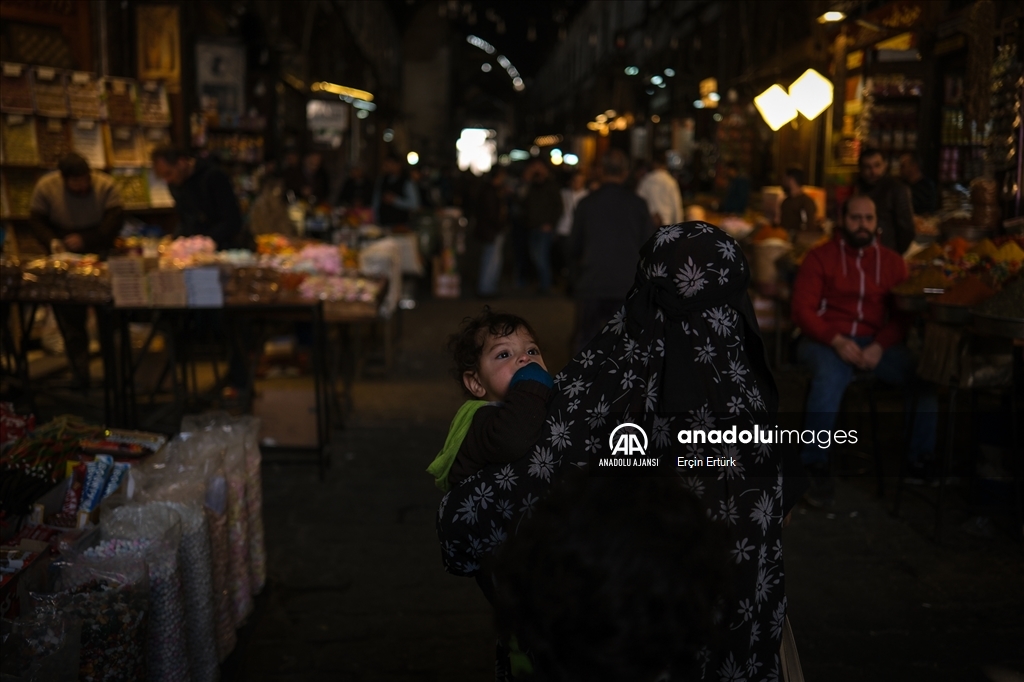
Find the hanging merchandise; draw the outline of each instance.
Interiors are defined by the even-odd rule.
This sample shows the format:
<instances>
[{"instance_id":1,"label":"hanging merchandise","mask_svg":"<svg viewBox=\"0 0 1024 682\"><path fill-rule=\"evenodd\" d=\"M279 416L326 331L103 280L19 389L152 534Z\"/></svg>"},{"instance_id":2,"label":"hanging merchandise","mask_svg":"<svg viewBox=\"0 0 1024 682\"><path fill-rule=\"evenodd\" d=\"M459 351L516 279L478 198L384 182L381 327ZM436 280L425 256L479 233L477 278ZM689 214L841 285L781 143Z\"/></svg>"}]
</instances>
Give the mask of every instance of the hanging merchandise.
<instances>
[{"instance_id":1,"label":"hanging merchandise","mask_svg":"<svg viewBox=\"0 0 1024 682\"><path fill-rule=\"evenodd\" d=\"M33 84L35 103L35 111L42 116L65 117L69 114L65 73L52 68L44 67L35 67L34 72Z\"/></svg>"}]
</instances>

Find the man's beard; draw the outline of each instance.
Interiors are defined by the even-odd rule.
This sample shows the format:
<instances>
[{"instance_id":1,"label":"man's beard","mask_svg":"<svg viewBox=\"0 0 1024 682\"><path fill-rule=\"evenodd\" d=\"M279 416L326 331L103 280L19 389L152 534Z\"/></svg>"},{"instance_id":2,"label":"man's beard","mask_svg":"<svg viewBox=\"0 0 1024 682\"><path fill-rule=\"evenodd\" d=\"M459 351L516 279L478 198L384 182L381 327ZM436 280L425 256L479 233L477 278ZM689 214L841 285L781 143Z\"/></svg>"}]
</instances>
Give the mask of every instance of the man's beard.
<instances>
[{"instance_id":1,"label":"man's beard","mask_svg":"<svg viewBox=\"0 0 1024 682\"><path fill-rule=\"evenodd\" d=\"M842 234L846 242L851 246L855 248L862 248L870 244L875 237L874 233L864 229L859 229L852 232L844 228Z\"/></svg>"}]
</instances>

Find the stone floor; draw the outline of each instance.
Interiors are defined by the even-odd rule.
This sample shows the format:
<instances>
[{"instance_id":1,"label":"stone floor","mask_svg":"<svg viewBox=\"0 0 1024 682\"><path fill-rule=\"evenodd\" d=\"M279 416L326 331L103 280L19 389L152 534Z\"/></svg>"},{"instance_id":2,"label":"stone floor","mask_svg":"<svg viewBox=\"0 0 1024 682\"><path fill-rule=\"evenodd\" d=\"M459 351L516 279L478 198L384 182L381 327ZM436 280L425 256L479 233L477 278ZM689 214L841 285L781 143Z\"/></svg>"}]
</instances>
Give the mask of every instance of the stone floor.
<instances>
[{"instance_id":1,"label":"stone floor","mask_svg":"<svg viewBox=\"0 0 1024 682\"><path fill-rule=\"evenodd\" d=\"M336 424L330 471L322 482L313 466L267 462L263 479L269 574L267 586L223 671L226 682L407 681L492 680L493 634L489 609L473 582L442 571L433 518L440 495L423 471L445 439L448 423L462 400L457 384L447 375L446 335L481 305L473 301L427 301L405 314L394 366L387 376L371 365L354 387L354 411L344 428ZM877 499L870 477L854 476L839 482L837 506L828 513L799 506L785 535L790 615L808 680L848 681L875 680L1022 681L1024 675L1024 547L1009 522L998 522L994 538L982 539L964 531L971 515L954 489L941 545L931 539L933 511L914 497L907 498L901 517L891 517L892 477L884 500ZM536 326L549 368L556 371L568 361L572 306L567 300L553 297L502 300L494 306L524 315ZM799 409L804 389L799 373L781 370L777 375L786 409ZM887 471L896 470L893 439L886 439ZM847 409L864 409L855 401Z\"/></svg>"},{"instance_id":2,"label":"stone floor","mask_svg":"<svg viewBox=\"0 0 1024 682\"><path fill-rule=\"evenodd\" d=\"M443 442L450 419L461 400L456 383L446 375L445 336L480 305L469 301L428 301L406 315L395 367L387 378L365 378L356 384L354 415L338 435L331 468L324 483L306 466L268 465L264 477L270 576L268 587L225 670L227 680L269 681L346 680L487 680L492 673L492 630L487 606L472 581L450 576L442 571L433 523L439 495L423 470ZM968 514L953 504L942 545L930 540L932 510L910 497L900 518L889 515L892 495L878 501L871 480L854 478L839 484L837 506L828 514L800 507L786 533L787 582L793 625L808 680L1020 680L1024 664L1024 547L1004 532L989 540L977 539L960 529ZM501 300L500 308L525 315L536 325L549 366L555 370L566 363L571 305L561 298ZM780 373L784 401L800 401L799 380Z\"/></svg>"}]
</instances>

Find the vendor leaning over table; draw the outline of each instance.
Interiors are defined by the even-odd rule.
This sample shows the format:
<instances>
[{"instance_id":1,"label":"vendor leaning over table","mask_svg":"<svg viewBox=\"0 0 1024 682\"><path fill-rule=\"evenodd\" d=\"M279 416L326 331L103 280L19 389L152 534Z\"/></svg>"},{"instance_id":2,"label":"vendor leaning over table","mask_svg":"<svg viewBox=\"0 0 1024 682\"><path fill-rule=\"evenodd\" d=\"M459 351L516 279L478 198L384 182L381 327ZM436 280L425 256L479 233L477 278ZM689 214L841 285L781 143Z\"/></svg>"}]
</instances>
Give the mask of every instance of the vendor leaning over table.
<instances>
[{"instance_id":1,"label":"vendor leaning over table","mask_svg":"<svg viewBox=\"0 0 1024 682\"><path fill-rule=\"evenodd\" d=\"M104 257L114 243L123 222L123 202L112 178L104 172L90 170L87 161L79 154L71 153L59 159L58 170L46 174L38 182L32 191L30 226L33 234L48 252L63 251L75 253L94 253ZM87 307L79 305L54 305L53 310L64 339L66 353L77 383L83 388L88 388L89 378L88 336L86 330Z\"/></svg>"},{"instance_id":2,"label":"vendor leaning over table","mask_svg":"<svg viewBox=\"0 0 1024 682\"><path fill-rule=\"evenodd\" d=\"M250 234L243 226L240 208L230 178L222 171L204 159L196 159L187 152L169 145L160 145L151 154L155 174L168 183L180 221L174 237L203 235L212 239L219 250L250 247ZM251 382L248 361L250 335L243 319L236 320L229 327L220 311L199 311L204 313L192 319L199 331L227 340L230 347L229 368L224 389L225 407L244 407L250 396Z\"/></svg>"},{"instance_id":3,"label":"vendor leaning over table","mask_svg":"<svg viewBox=\"0 0 1024 682\"><path fill-rule=\"evenodd\" d=\"M805 429L832 431L845 390L858 372L867 373L884 382L916 389L917 399L908 457L912 467L908 482L926 478L934 451L938 401L934 392L916 378L916 364L903 342L906 327L890 307L891 288L907 278L906 265L900 255L879 243L875 204L869 196L854 196L844 205L842 226L832 240L810 251L804 259L792 289L792 318L803 334L797 351L800 360L813 374L805 412ZM802 446L801 457L811 476L811 488L804 498L813 506L831 506L835 494L829 474L829 450L811 444ZM909 421L913 404L904 409Z\"/></svg>"},{"instance_id":4,"label":"vendor leaning over table","mask_svg":"<svg viewBox=\"0 0 1024 682\"><path fill-rule=\"evenodd\" d=\"M249 247L249 237L243 226L242 216L230 177L207 160L194 158L187 152L168 145L161 145L154 149L151 155L155 174L167 183L175 202L175 208L179 218L179 224L174 236L208 236L216 243L218 250Z\"/></svg>"}]
</instances>

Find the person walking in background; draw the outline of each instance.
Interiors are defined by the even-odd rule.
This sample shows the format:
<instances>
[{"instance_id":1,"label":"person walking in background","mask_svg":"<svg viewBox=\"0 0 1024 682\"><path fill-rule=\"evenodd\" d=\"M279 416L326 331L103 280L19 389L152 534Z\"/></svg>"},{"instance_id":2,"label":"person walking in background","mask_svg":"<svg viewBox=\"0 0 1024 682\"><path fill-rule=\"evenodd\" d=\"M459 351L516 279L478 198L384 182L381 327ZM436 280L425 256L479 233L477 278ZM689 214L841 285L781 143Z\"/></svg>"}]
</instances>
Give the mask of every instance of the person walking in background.
<instances>
[{"instance_id":1,"label":"person walking in background","mask_svg":"<svg viewBox=\"0 0 1024 682\"><path fill-rule=\"evenodd\" d=\"M939 210L939 197L937 188L934 182L923 174L921 167L920 156L915 152L904 152L900 158L900 176L910 189L913 212L917 215L930 215Z\"/></svg>"},{"instance_id":2,"label":"person walking in background","mask_svg":"<svg viewBox=\"0 0 1024 682\"><path fill-rule=\"evenodd\" d=\"M505 188L507 173L502 167L495 167L489 173L479 192L475 215L476 222L474 234L481 243L481 252L480 269L477 292L482 297L494 297L497 293L502 271L505 236L508 226L508 205Z\"/></svg>"},{"instance_id":3,"label":"person walking in background","mask_svg":"<svg viewBox=\"0 0 1024 682\"><path fill-rule=\"evenodd\" d=\"M569 276L569 265L568 250L573 227L574 213L580 201L590 193L587 188L586 175L583 171L578 171L571 176L568 186L561 190L563 206L563 213L557 227L552 250L552 258L553 270L557 279L564 279L568 284Z\"/></svg>"},{"instance_id":4,"label":"person walking in background","mask_svg":"<svg viewBox=\"0 0 1024 682\"><path fill-rule=\"evenodd\" d=\"M786 195L780 207L780 225L793 236L803 231L815 228L817 223L817 206L814 200L803 191L804 179L804 174L802 170L794 167L786 169L782 182L782 188Z\"/></svg>"},{"instance_id":5,"label":"person walking in background","mask_svg":"<svg viewBox=\"0 0 1024 682\"><path fill-rule=\"evenodd\" d=\"M859 160L859 174L855 186L855 194L871 197L876 210L878 235L882 245L901 254L905 252L914 238L915 233L912 204L910 192L900 179L888 175L888 164L880 150L866 147L861 153Z\"/></svg>"},{"instance_id":6,"label":"person walking in background","mask_svg":"<svg viewBox=\"0 0 1024 682\"><path fill-rule=\"evenodd\" d=\"M114 243L123 223L123 203L113 179L104 172L90 170L86 159L74 152L59 159L58 169L43 176L34 187L30 201L30 227L33 234L47 252L94 253L104 257ZM53 311L64 339L65 351L77 384L87 390L89 383L89 341L86 329L87 308L83 306L54 304Z\"/></svg>"},{"instance_id":7,"label":"person walking in background","mask_svg":"<svg viewBox=\"0 0 1024 682\"><path fill-rule=\"evenodd\" d=\"M554 230L563 212L562 198L559 188L553 178L546 162L536 158L530 164L524 174L527 190L524 201L524 215L528 236L531 259L536 269L539 282L539 293L546 294L550 291L552 281L551 266L551 246Z\"/></svg>"},{"instance_id":8,"label":"person walking in background","mask_svg":"<svg viewBox=\"0 0 1024 682\"><path fill-rule=\"evenodd\" d=\"M292 192L296 198L315 204L328 202L329 196L330 179L322 164L324 160L319 152L309 152L304 155L300 164L289 165L285 173L285 182L286 190Z\"/></svg>"},{"instance_id":9,"label":"person walking in background","mask_svg":"<svg viewBox=\"0 0 1024 682\"><path fill-rule=\"evenodd\" d=\"M349 174L342 186L339 196L338 204L342 206L359 209L371 206L373 199L374 186L367 178L364 167L357 164L350 169Z\"/></svg>"},{"instance_id":10,"label":"person walking in background","mask_svg":"<svg viewBox=\"0 0 1024 682\"><path fill-rule=\"evenodd\" d=\"M629 160L623 152L617 149L609 152L603 159L603 184L599 189L581 200L574 217L570 254L576 273L573 289L577 307L577 329L574 341L574 352L581 350L621 307L632 284L641 247L655 230L647 206L641 198L623 186L629 175Z\"/></svg>"},{"instance_id":11,"label":"person walking in background","mask_svg":"<svg viewBox=\"0 0 1024 682\"><path fill-rule=\"evenodd\" d=\"M751 185L750 178L740 168L736 162L729 161L725 163L725 176L727 180L726 194L721 209L723 213L741 215L745 213L748 207L751 193Z\"/></svg>"},{"instance_id":12,"label":"person walking in background","mask_svg":"<svg viewBox=\"0 0 1024 682\"><path fill-rule=\"evenodd\" d=\"M408 224L412 213L420 209L419 193L415 184L410 178L402 162L396 156L390 155L384 161L381 174L376 183L373 196L373 206L374 214L379 225L386 227Z\"/></svg>"},{"instance_id":13,"label":"person walking in background","mask_svg":"<svg viewBox=\"0 0 1024 682\"><path fill-rule=\"evenodd\" d=\"M654 226L678 224L684 220L683 202L678 184L668 171L664 156L660 155L653 161L651 170L644 175L638 184L637 193L647 204Z\"/></svg>"}]
</instances>

